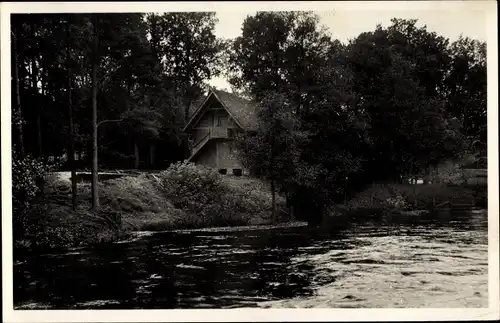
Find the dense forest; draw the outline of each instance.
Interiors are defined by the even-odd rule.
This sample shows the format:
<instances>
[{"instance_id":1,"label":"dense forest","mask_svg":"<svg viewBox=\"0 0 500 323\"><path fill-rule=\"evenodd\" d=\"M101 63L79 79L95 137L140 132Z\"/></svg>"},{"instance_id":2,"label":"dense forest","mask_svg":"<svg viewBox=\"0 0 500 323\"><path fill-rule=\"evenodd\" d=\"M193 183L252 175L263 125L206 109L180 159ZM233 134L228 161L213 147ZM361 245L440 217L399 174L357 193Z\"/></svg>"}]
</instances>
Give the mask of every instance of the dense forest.
<instances>
[{"instance_id":1,"label":"dense forest","mask_svg":"<svg viewBox=\"0 0 500 323\"><path fill-rule=\"evenodd\" d=\"M465 37L452 41L420 26L416 20L393 19L390 25L365 32L345 44L335 39L321 25L317 16L308 12L260 12L244 20L240 37L229 40L215 36L216 14L205 11L156 14L131 13L101 14L17 14L11 16L12 76L12 133L15 163L31 155L46 164L64 155L58 169L123 168L163 169L173 162L183 160L189 152L189 141L181 131L194 107L206 91L209 80L219 75L229 78L233 91L259 102L261 129L238 140L242 159L254 173L269 180L274 190L284 191L291 196L300 195L324 201L346 194L344 182L350 181L349 188L355 190L375 181L401 180L403 176L422 174L445 160L457 160L468 154L486 156L486 43Z\"/></svg>"},{"instance_id":2,"label":"dense forest","mask_svg":"<svg viewBox=\"0 0 500 323\"><path fill-rule=\"evenodd\" d=\"M92 154L92 110L95 103L97 111L99 164L108 167L136 168L141 167L163 167L169 163L183 158L182 144L184 140L180 129L184 125L190 105L200 96L205 82L220 72L223 42L214 36L215 14L207 13L184 13L159 15L130 14L12 15L12 61L13 81L12 92L15 129L14 142L18 150L48 160L50 156L60 157L70 150L73 145L79 167L89 167ZM157 146L162 148L154 151Z\"/></svg>"}]
</instances>

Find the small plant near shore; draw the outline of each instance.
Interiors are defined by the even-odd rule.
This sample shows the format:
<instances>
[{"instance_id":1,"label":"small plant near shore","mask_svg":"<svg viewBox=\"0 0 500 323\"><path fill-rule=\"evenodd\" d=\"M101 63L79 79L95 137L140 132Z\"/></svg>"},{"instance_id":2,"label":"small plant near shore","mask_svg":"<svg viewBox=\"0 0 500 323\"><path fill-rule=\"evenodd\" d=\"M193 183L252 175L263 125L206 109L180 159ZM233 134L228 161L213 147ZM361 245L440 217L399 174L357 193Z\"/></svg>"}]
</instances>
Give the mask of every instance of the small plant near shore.
<instances>
[{"instance_id":1,"label":"small plant near shore","mask_svg":"<svg viewBox=\"0 0 500 323\"><path fill-rule=\"evenodd\" d=\"M46 165L41 159L35 158L29 155L21 159L14 152L12 163L12 192L13 230L15 238L21 238L26 234L29 218L29 214L32 209L36 199L43 191L45 175L50 169L49 165Z\"/></svg>"},{"instance_id":2,"label":"small plant near shore","mask_svg":"<svg viewBox=\"0 0 500 323\"><path fill-rule=\"evenodd\" d=\"M462 170L460 164L451 162L447 162L440 165L436 170L437 174L435 178L438 183L441 183L455 185L461 185L465 183L465 181Z\"/></svg>"},{"instance_id":3,"label":"small plant near shore","mask_svg":"<svg viewBox=\"0 0 500 323\"><path fill-rule=\"evenodd\" d=\"M115 240L123 232L120 232L120 215L113 212L108 208L101 209L99 213L95 214L86 209L78 209L74 212L71 207L49 203L36 205L30 212L25 237L23 241L15 246L22 248L62 248L86 245Z\"/></svg>"},{"instance_id":4,"label":"small plant near shore","mask_svg":"<svg viewBox=\"0 0 500 323\"><path fill-rule=\"evenodd\" d=\"M459 199L465 201L474 201L477 194L474 189L467 187L441 183L436 184L424 184L420 185L402 184L374 184L359 193L345 204L337 205L335 209L345 212L356 212L362 210L377 210L381 211L398 209L399 210L406 210L429 209L434 206L452 199Z\"/></svg>"},{"instance_id":5,"label":"small plant near shore","mask_svg":"<svg viewBox=\"0 0 500 323\"><path fill-rule=\"evenodd\" d=\"M396 196L387 198L385 201L385 205L389 208L394 209L398 209L402 210L407 208L408 206L406 201L404 197L400 195L398 195Z\"/></svg>"}]
</instances>

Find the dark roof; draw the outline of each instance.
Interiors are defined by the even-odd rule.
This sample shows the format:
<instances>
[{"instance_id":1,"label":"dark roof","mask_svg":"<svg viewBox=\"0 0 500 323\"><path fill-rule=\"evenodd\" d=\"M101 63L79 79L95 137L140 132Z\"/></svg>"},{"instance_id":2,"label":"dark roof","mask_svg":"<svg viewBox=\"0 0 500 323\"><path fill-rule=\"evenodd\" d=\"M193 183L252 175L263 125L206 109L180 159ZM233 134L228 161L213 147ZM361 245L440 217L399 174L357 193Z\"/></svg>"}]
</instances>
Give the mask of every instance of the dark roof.
<instances>
[{"instance_id":1,"label":"dark roof","mask_svg":"<svg viewBox=\"0 0 500 323\"><path fill-rule=\"evenodd\" d=\"M235 94L220 90L211 89L208 97L213 94L222 104L239 125L246 130L252 130L256 129L258 125L257 116L257 105L251 101L241 97ZM197 110L192 115L190 120L184 129L187 129L192 122L202 110L203 106L199 106ZM201 103L199 104L204 104L206 97Z\"/></svg>"},{"instance_id":2,"label":"dark roof","mask_svg":"<svg viewBox=\"0 0 500 323\"><path fill-rule=\"evenodd\" d=\"M189 117L191 118L200 106L205 100L208 97L206 96L208 95L204 94L199 97L199 98L192 102L189 108Z\"/></svg>"},{"instance_id":3,"label":"dark roof","mask_svg":"<svg viewBox=\"0 0 500 323\"><path fill-rule=\"evenodd\" d=\"M232 116L246 129L256 129L258 125L257 114L257 104L251 101L241 97L232 93L214 89L213 92L221 102L229 111Z\"/></svg>"}]
</instances>

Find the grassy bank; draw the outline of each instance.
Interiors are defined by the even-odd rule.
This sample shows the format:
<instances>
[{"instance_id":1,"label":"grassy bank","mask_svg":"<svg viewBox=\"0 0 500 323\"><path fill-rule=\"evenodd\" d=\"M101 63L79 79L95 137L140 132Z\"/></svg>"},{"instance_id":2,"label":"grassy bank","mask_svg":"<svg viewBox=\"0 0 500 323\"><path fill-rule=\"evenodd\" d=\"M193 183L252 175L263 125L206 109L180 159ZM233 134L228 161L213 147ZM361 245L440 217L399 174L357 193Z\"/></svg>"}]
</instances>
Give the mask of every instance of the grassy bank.
<instances>
[{"instance_id":1,"label":"grassy bank","mask_svg":"<svg viewBox=\"0 0 500 323\"><path fill-rule=\"evenodd\" d=\"M78 207L74 212L71 207L71 195L69 177L52 175L47 180L43 197L35 206L29 216L28 234L25 240L16 242L18 247L37 247L46 248L79 246L112 241L125 237L132 231L185 229L268 224L272 223L270 208L272 203L268 185L259 180L242 177L222 176L212 169L197 167L191 164L179 163L162 172L155 174L142 174L138 176L126 176L99 182L100 211L96 213L91 212L91 187L89 183L78 183ZM278 204L284 204L284 200L278 196ZM282 217L277 221L283 221Z\"/></svg>"},{"instance_id":2,"label":"grassy bank","mask_svg":"<svg viewBox=\"0 0 500 323\"><path fill-rule=\"evenodd\" d=\"M162 172L136 175L104 180L99 183L99 195L101 207L98 213L91 212L91 188L89 183L83 182L78 183L78 206L76 210L71 209L71 193L69 177L60 173L47 178L43 196L29 214L25 239L15 241L17 249L70 247L81 246L113 241L127 237L132 231L158 231L178 229L198 229L202 228L259 225L271 224L271 194L267 184L259 180L246 177L221 176L216 170L198 167L191 164L179 163ZM348 217L416 210L430 210L434 208L447 207L454 203L486 205L487 187L444 184L411 185L407 184L374 184L358 194L345 203L334 205L326 212L327 220L339 215ZM277 222L285 222L289 220L284 214L277 218ZM278 195L278 205L284 209L284 199Z\"/></svg>"},{"instance_id":3,"label":"grassy bank","mask_svg":"<svg viewBox=\"0 0 500 323\"><path fill-rule=\"evenodd\" d=\"M469 185L463 184L459 185L447 184L424 184L420 185L400 184L373 184L345 203L332 206L328 213L329 216L352 214L362 215L365 214L382 214L392 212L419 211L430 211L441 208L468 207L474 206L483 207L487 207L487 189L486 185Z\"/></svg>"}]
</instances>

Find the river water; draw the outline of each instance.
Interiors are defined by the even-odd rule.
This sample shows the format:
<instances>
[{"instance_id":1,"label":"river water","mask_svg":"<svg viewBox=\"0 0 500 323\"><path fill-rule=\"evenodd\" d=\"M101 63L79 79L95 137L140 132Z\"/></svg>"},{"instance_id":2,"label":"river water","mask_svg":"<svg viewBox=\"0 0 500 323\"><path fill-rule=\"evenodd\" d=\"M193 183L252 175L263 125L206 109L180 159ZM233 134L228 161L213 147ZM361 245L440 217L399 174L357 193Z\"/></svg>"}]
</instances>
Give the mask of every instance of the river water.
<instances>
[{"instance_id":1,"label":"river water","mask_svg":"<svg viewBox=\"0 0 500 323\"><path fill-rule=\"evenodd\" d=\"M228 232L174 232L143 233L130 240L91 248L75 249L53 254L45 254L18 261L14 266L14 301L17 309L136 309L268 307L329 307L333 308L360 307L488 307L487 282L487 212L479 211L444 212L421 216L392 216L344 220L328 230L304 227L283 229Z\"/></svg>"}]
</instances>

